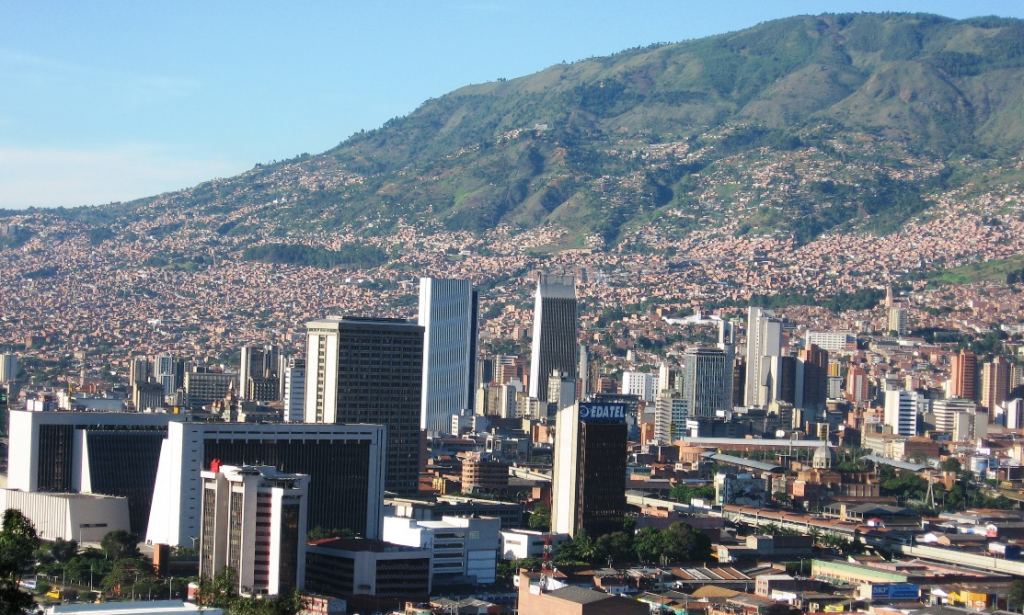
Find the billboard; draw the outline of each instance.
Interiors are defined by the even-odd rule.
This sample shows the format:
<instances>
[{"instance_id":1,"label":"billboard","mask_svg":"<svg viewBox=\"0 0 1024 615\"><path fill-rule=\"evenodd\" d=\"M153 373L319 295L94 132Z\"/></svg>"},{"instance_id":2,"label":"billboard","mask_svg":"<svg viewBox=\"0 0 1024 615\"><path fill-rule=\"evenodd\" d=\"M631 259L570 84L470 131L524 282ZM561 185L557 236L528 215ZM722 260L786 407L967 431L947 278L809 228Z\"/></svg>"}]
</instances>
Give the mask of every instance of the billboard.
<instances>
[{"instance_id":1,"label":"billboard","mask_svg":"<svg viewBox=\"0 0 1024 615\"><path fill-rule=\"evenodd\" d=\"M621 403L591 403L581 402L579 405L579 420L583 422L599 422L624 423L626 418L626 405Z\"/></svg>"},{"instance_id":2,"label":"billboard","mask_svg":"<svg viewBox=\"0 0 1024 615\"><path fill-rule=\"evenodd\" d=\"M907 600L915 600L919 598L920 592L920 588L918 584L902 583L881 583L872 585L872 599Z\"/></svg>"}]
</instances>

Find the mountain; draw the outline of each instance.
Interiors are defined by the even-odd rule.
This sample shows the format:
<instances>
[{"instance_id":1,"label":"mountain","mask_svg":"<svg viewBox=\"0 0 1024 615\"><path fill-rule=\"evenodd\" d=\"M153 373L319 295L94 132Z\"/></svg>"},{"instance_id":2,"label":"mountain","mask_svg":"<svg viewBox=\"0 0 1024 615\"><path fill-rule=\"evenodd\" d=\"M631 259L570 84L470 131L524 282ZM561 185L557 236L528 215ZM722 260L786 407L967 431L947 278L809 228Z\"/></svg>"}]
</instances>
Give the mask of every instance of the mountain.
<instances>
[{"instance_id":1,"label":"mountain","mask_svg":"<svg viewBox=\"0 0 1024 615\"><path fill-rule=\"evenodd\" d=\"M232 178L211 181L187 190L124 204L69 210L62 213L116 235L141 218L156 220L165 212L188 212L184 220L150 224L150 235L206 228L240 243L295 243L294 237L335 230L365 236L392 233L400 224L481 233L500 225L523 230L545 225L566 229L561 246L612 246L635 229L654 224L675 238L713 227L728 233L777 233L804 244L825 233L865 230L885 235L928 210L937 195L972 185L981 168L994 182L1024 147L1024 20L994 18L954 20L927 14L826 14L771 21L743 31L675 44L662 44L551 67L533 75L466 87L425 103L408 115L355 135L323 154L263 165ZM245 256L265 260L306 259L265 249ZM387 255L359 253L355 260L377 263Z\"/></svg>"}]
</instances>

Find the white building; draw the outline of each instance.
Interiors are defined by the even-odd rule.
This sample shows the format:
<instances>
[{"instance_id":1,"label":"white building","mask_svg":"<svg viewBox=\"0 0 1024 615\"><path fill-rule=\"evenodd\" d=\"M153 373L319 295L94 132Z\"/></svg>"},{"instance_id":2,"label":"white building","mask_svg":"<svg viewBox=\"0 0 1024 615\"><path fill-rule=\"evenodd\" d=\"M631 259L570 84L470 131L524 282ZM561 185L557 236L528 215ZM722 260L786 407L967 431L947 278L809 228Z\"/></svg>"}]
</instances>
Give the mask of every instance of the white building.
<instances>
[{"instance_id":1,"label":"white building","mask_svg":"<svg viewBox=\"0 0 1024 615\"><path fill-rule=\"evenodd\" d=\"M885 392L884 424L892 428L893 433L904 436L913 436L917 434L918 416L918 407L922 396L916 392L895 390L890 390Z\"/></svg>"},{"instance_id":2,"label":"white building","mask_svg":"<svg viewBox=\"0 0 1024 615\"><path fill-rule=\"evenodd\" d=\"M626 395L636 395L646 401L654 401L655 397L656 378L653 374L631 371L627 371L623 373L621 389L621 394Z\"/></svg>"},{"instance_id":3,"label":"white building","mask_svg":"<svg viewBox=\"0 0 1024 615\"><path fill-rule=\"evenodd\" d=\"M856 350L856 338L851 332L845 331L808 331L805 336L806 346L815 345L831 353L840 353Z\"/></svg>"},{"instance_id":4,"label":"white building","mask_svg":"<svg viewBox=\"0 0 1024 615\"><path fill-rule=\"evenodd\" d=\"M385 428L377 425L296 424L173 423L169 429L159 454L159 464L146 537L147 543L192 546L192 539L199 536L201 515L201 471L216 459L225 464L242 465L251 460L275 464L281 471L308 474L311 478L308 503L310 527L347 528L364 537L380 538L383 513Z\"/></svg>"},{"instance_id":5,"label":"white building","mask_svg":"<svg viewBox=\"0 0 1024 615\"><path fill-rule=\"evenodd\" d=\"M284 382L282 399L283 405L283 421L288 422L303 422L304 418L306 364L305 359L290 357L283 370L282 377Z\"/></svg>"},{"instance_id":6,"label":"white building","mask_svg":"<svg viewBox=\"0 0 1024 615\"><path fill-rule=\"evenodd\" d=\"M447 516L438 521L422 521L401 517L385 517L383 540L392 543L430 550L433 554L432 567L432 581L435 586L447 582L456 582L467 577L476 584L487 584L495 582L497 561L500 545L501 519L490 517L468 518Z\"/></svg>"},{"instance_id":7,"label":"white building","mask_svg":"<svg viewBox=\"0 0 1024 615\"><path fill-rule=\"evenodd\" d=\"M689 417L714 417L718 411L732 409L733 368L732 358L724 348L688 348L683 355L682 390L682 398L687 402Z\"/></svg>"},{"instance_id":8,"label":"white building","mask_svg":"<svg viewBox=\"0 0 1024 615\"><path fill-rule=\"evenodd\" d=\"M542 558L546 544L550 544L552 555L557 546L562 542L570 540L569 534L559 534L523 529L514 529L501 532L501 558L508 561L517 559Z\"/></svg>"},{"instance_id":9,"label":"white building","mask_svg":"<svg viewBox=\"0 0 1024 615\"><path fill-rule=\"evenodd\" d=\"M281 473L271 466L220 466L215 463L211 470L202 472L202 527L199 544L200 576L212 577L227 566L236 572L239 593L257 595L278 595L304 588L305 564L308 475Z\"/></svg>"},{"instance_id":10,"label":"white building","mask_svg":"<svg viewBox=\"0 0 1024 615\"><path fill-rule=\"evenodd\" d=\"M424 328L423 369L420 427L430 431L447 432L451 424L451 419L463 409L473 407L474 383L474 371L476 366L477 310L476 293L468 280L421 278L420 284L418 324Z\"/></svg>"},{"instance_id":11,"label":"white building","mask_svg":"<svg viewBox=\"0 0 1024 615\"><path fill-rule=\"evenodd\" d=\"M765 407L768 402L767 396L768 390L765 384L768 377L771 357L782 356L782 335L783 323L781 319L774 318L772 312L751 306L748 311L745 394L744 403L748 406Z\"/></svg>"},{"instance_id":12,"label":"white building","mask_svg":"<svg viewBox=\"0 0 1024 615\"><path fill-rule=\"evenodd\" d=\"M13 381L17 378L18 368L18 361L17 356L11 353L2 353L0 356L0 383L11 381Z\"/></svg>"},{"instance_id":13,"label":"white building","mask_svg":"<svg viewBox=\"0 0 1024 615\"><path fill-rule=\"evenodd\" d=\"M40 536L50 541L60 539L82 543L100 542L107 533L119 530L130 531L128 498L92 494L27 492L11 489L0 489L0 510L15 509L20 511L32 522Z\"/></svg>"},{"instance_id":14,"label":"white building","mask_svg":"<svg viewBox=\"0 0 1024 615\"><path fill-rule=\"evenodd\" d=\"M682 439L686 434L686 422L689 415L688 401L668 391L658 396L655 403L655 436L661 444L670 444L676 440Z\"/></svg>"}]
</instances>

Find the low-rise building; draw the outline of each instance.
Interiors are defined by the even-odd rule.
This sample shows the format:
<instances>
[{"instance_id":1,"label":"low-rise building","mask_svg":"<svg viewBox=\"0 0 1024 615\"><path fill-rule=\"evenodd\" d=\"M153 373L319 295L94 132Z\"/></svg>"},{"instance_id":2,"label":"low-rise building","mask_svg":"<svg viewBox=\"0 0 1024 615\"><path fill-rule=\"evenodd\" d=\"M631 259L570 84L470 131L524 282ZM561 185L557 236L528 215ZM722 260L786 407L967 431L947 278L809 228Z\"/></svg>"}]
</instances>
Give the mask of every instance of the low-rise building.
<instances>
[{"instance_id":1,"label":"low-rise building","mask_svg":"<svg viewBox=\"0 0 1024 615\"><path fill-rule=\"evenodd\" d=\"M401 517L385 517L384 522L384 537L387 542L430 550L433 554L431 570L433 585L465 582L479 584L493 583L496 579L496 567L500 543L500 520L492 517L476 518L446 517L439 521L423 521Z\"/></svg>"}]
</instances>

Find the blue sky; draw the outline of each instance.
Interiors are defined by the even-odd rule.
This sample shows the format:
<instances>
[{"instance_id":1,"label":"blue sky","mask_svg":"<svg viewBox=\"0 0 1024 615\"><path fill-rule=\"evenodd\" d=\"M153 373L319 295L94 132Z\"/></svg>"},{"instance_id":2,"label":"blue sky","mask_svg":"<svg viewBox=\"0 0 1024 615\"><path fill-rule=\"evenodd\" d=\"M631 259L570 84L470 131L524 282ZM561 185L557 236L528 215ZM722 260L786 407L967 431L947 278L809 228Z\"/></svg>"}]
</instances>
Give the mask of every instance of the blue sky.
<instances>
[{"instance_id":1,"label":"blue sky","mask_svg":"<svg viewBox=\"0 0 1024 615\"><path fill-rule=\"evenodd\" d=\"M342 0L279 2L248 0L153 2L99 0L1 0L0 5L0 207L75 206L126 200L190 186L210 178L231 176L260 162L325 151L359 130L375 128L391 117L407 114L424 101L465 85L530 74L560 61L571 61L656 42L673 42L741 29L768 20L800 14L857 11L925 11L959 18L979 15L1024 16L1021 0L750 1L638 0L633 1L433 0L378 2Z\"/></svg>"}]
</instances>

